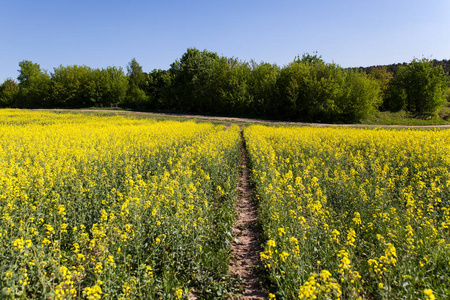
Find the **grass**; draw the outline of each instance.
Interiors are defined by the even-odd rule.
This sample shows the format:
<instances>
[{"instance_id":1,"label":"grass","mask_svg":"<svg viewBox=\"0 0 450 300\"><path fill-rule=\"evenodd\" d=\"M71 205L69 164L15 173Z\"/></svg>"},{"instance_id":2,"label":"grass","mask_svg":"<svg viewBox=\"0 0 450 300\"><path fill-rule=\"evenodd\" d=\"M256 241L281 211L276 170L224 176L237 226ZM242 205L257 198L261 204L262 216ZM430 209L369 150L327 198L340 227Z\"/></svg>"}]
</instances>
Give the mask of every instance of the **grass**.
<instances>
[{"instance_id":1,"label":"grass","mask_svg":"<svg viewBox=\"0 0 450 300\"><path fill-rule=\"evenodd\" d=\"M378 112L371 116L364 119L360 122L361 124L376 125L395 125L416 126L441 125L450 124L450 121L446 120L439 115L434 117L428 118L418 117L411 113L403 111L398 112Z\"/></svg>"},{"instance_id":2,"label":"grass","mask_svg":"<svg viewBox=\"0 0 450 300\"><path fill-rule=\"evenodd\" d=\"M450 98L447 96L447 102L443 106L439 112L437 116L432 117L428 116L418 115L408 112L403 111L397 112L377 112L372 116L366 118L361 121L361 124L378 125L395 125L416 126L439 125L443 125L450 124ZM449 97L450 95L450 88L449 90Z\"/></svg>"}]
</instances>

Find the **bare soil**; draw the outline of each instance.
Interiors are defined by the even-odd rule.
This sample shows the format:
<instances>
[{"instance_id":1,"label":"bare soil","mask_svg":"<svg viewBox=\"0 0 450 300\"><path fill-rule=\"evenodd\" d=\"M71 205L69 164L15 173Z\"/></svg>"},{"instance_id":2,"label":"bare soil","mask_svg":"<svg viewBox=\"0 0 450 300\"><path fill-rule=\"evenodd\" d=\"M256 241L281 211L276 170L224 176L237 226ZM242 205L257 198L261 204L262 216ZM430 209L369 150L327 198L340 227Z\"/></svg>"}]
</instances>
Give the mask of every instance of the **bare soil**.
<instances>
[{"instance_id":1,"label":"bare soil","mask_svg":"<svg viewBox=\"0 0 450 300\"><path fill-rule=\"evenodd\" d=\"M247 152L241 130L241 163L239 185L238 190L239 196L236 204L236 208L238 212L238 216L233 232L235 239L231 246L233 257L230 267L230 273L239 275L244 280L244 291L243 296L239 299L266 299L268 295L261 287L257 274L254 271L254 267L260 265L259 254L261 250L258 240L260 232L256 229L257 223L257 209L256 204L252 201L251 196L253 192L249 181L249 171L247 161Z\"/></svg>"}]
</instances>

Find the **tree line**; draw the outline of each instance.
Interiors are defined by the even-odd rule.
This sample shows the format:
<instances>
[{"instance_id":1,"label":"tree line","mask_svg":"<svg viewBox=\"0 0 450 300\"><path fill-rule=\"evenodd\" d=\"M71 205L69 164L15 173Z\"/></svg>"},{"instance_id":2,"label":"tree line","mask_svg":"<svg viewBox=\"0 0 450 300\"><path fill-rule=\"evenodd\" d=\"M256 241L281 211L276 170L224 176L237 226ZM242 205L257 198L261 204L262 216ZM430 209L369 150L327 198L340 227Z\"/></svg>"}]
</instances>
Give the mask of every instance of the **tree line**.
<instances>
[{"instance_id":1,"label":"tree line","mask_svg":"<svg viewBox=\"0 0 450 300\"><path fill-rule=\"evenodd\" d=\"M126 74L122 68L114 67L95 69L85 66L60 66L49 72L42 70L39 64L25 60L19 63L19 75L16 81L8 78L0 87L0 107L34 108L69 108L117 106L140 110L272 118L286 120L340 122L357 122L379 110L405 110L420 114L435 115L445 102L448 89L449 77L441 66L427 59L414 59L411 63L398 66L395 73L384 67L373 67L369 70L345 69L334 63L327 63L316 53L296 57L291 63L283 67L271 63L244 62L237 59L220 56L214 52L189 48L180 58L173 62L168 70L157 69L145 74L138 62L133 58L127 66Z\"/></svg>"},{"instance_id":2,"label":"tree line","mask_svg":"<svg viewBox=\"0 0 450 300\"><path fill-rule=\"evenodd\" d=\"M404 62L403 63L399 63L386 65L382 65L363 67L351 68L349 69L361 71L366 73L369 74L375 70L376 69L384 68L389 72L395 74L400 67L403 67L408 65L408 63ZM441 66L445 73L450 75L450 60L445 59L441 60L440 60L432 59L434 60L429 60L435 68Z\"/></svg>"}]
</instances>

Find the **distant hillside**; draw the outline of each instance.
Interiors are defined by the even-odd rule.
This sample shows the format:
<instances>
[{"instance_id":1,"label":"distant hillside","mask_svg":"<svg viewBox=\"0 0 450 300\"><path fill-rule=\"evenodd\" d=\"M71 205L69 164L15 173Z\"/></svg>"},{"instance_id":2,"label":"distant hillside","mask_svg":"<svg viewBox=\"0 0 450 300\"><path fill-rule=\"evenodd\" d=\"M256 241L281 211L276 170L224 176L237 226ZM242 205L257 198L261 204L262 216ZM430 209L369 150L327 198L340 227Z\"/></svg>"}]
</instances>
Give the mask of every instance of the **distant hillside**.
<instances>
[{"instance_id":1,"label":"distant hillside","mask_svg":"<svg viewBox=\"0 0 450 300\"><path fill-rule=\"evenodd\" d=\"M386 67L387 71L391 72L395 74L400 66L405 66L409 63L403 62L405 63L401 63L386 65L379 65L375 66L363 67L349 68L349 69L362 71L369 74L373 71L373 69L384 67ZM446 73L450 75L450 60L432 60L434 66L442 66L442 67Z\"/></svg>"}]
</instances>

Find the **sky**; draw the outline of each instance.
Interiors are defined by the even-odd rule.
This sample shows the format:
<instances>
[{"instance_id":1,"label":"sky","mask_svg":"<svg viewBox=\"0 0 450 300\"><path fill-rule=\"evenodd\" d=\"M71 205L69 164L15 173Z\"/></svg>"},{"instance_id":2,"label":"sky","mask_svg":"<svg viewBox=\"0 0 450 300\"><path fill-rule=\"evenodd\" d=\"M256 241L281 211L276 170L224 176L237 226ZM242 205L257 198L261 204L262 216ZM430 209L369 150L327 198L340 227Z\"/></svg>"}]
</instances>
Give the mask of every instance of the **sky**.
<instances>
[{"instance_id":1,"label":"sky","mask_svg":"<svg viewBox=\"0 0 450 300\"><path fill-rule=\"evenodd\" d=\"M415 58L450 59L450 0L444 0L284 0L227 0L177 0L154 1L132 0L127 1L107 0L50 1L44 0L0 0L0 83L9 78L17 79L20 61L27 60L40 64L41 68L50 72L60 65L84 65L94 68L121 67L126 71L127 65L134 57L146 73L156 68L165 70L189 48L205 49L229 57L234 57L244 61L268 62L283 66L291 62L300 54L317 52L327 62L334 62L343 67L369 66L408 62Z\"/></svg>"}]
</instances>

